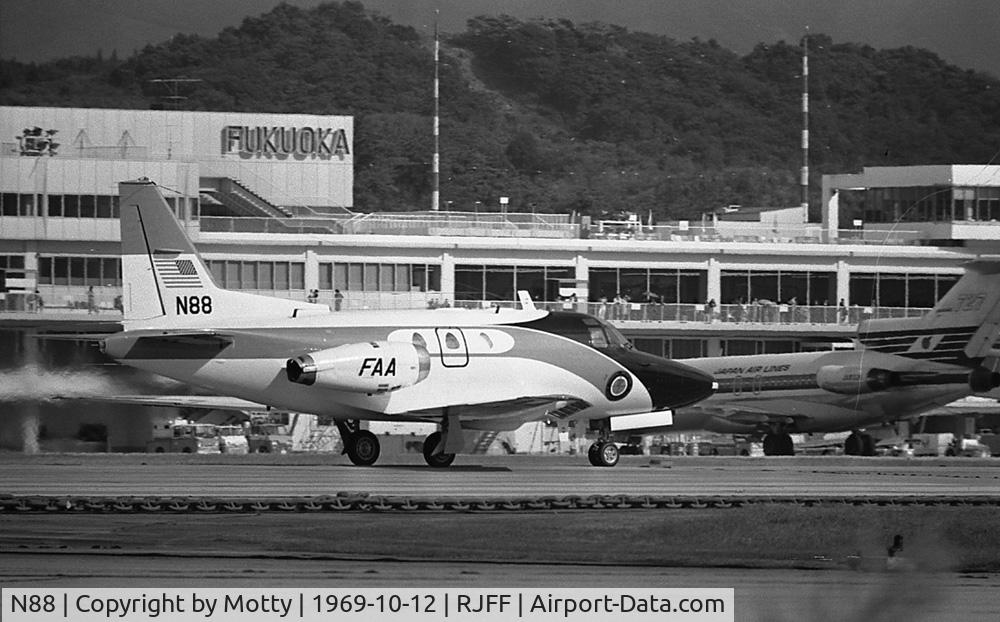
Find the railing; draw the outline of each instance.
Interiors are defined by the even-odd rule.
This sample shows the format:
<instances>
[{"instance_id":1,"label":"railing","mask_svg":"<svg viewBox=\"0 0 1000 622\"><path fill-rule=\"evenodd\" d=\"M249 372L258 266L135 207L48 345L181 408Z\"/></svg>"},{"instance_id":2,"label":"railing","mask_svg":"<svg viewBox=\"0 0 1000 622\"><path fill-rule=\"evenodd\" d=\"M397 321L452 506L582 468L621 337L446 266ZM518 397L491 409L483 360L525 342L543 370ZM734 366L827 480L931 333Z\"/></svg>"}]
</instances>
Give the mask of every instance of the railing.
<instances>
[{"instance_id":1,"label":"railing","mask_svg":"<svg viewBox=\"0 0 1000 622\"><path fill-rule=\"evenodd\" d=\"M680 322L717 324L790 325L857 325L861 320L891 318L921 317L931 310L926 308L852 306L841 309L835 306L813 305L745 305L729 304L721 305L711 312L707 310L707 305L690 303L621 303L579 302L565 301L561 302L534 302L535 307L539 309L577 311L616 323L651 323ZM466 308L519 308L519 303L490 301L458 301L455 306Z\"/></svg>"},{"instance_id":2,"label":"railing","mask_svg":"<svg viewBox=\"0 0 1000 622\"><path fill-rule=\"evenodd\" d=\"M760 223L730 223L722 225L697 225L674 223L646 226L636 223L606 225L606 223L599 222L583 230L583 238L596 239L689 242L722 242L780 244L847 244L870 245L917 245L921 243L922 233L918 231L900 230L885 231L857 229L838 230L836 237L831 237L821 225L815 224L773 226Z\"/></svg>"},{"instance_id":3,"label":"railing","mask_svg":"<svg viewBox=\"0 0 1000 622\"><path fill-rule=\"evenodd\" d=\"M201 217L201 229L207 232L257 233L354 234L475 237L586 239L603 240L761 244L845 244L868 245L919 245L921 237L917 231L891 231L840 230L834 239L817 227L782 228L778 230L749 223L738 232L723 232L710 226L682 228L676 225L638 226L626 229L602 228L595 224L586 229L568 221L528 214L484 214L443 212L437 215L404 213L358 214L352 217L270 218L238 217Z\"/></svg>"},{"instance_id":4,"label":"railing","mask_svg":"<svg viewBox=\"0 0 1000 622\"><path fill-rule=\"evenodd\" d=\"M710 311L707 305L690 303L614 303L561 301L557 302L533 302L536 308L554 311L566 310L586 313L619 325L632 326L636 324L689 323L729 325L776 326L854 326L863 320L922 317L931 310L926 308L852 306L843 308L827 305L753 304L723 304ZM316 302L340 311L429 309L453 307L469 309L520 308L520 303L511 301L455 301L438 292L346 292L338 304L331 291L323 291ZM86 292L68 293L64 287L58 292L47 290L42 294L42 305L28 292L9 292L0 299L0 312L104 314L121 315L116 302L121 290L113 287L96 287L92 308ZM305 292L293 290L285 292L260 292L266 295L305 300Z\"/></svg>"}]
</instances>

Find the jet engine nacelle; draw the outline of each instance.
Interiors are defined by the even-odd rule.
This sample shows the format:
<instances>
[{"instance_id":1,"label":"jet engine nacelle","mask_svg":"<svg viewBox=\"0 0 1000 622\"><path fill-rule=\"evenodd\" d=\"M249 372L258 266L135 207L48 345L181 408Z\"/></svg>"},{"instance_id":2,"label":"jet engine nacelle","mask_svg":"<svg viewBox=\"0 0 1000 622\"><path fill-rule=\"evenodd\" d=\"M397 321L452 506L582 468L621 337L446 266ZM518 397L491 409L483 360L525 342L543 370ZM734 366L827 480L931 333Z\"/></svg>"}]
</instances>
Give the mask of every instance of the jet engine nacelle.
<instances>
[{"instance_id":1,"label":"jet engine nacelle","mask_svg":"<svg viewBox=\"0 0 1000 622\"><path fill-rule=\"evenodd\" d=\"M962 371L893 371L875 368L859 368L852 366L830 365L821 367L817 374L817 383L819 387L830 392L846 394L859 394L886 390L891 388L953 384L967 384L973 392L986 392L1000 386L1000 373L981 367L975 369L970 372Z\"/></svg>"},{"instance_id":2,"label":"jet engine nacelle","mask_svg":"<svg viewBox=\"0 0 1000 622\"><path fill-rule=\"evenodd\" d=\"M970 388L975 392L988 392L995 388L1000 387L1000 373L995 372L983 367L978 367L969 373L968 379Z\"/></svg>"},{"instance_id":3,"label":"jet engine nacelle","mask_svg":"<svg viewBox=\"0 0 1000 622\"><path fill-rule=\"evenodd\" d=\"M830 392L844 394L860 394L881 391L896 385L894 372L888 370L875 368L860 368L855 366L835 365L822 366L817 372L816 379L818 387Z\"/></svg>"},{"instance_id":4,"label":"jet engine nacelle","mask_svg":"<svg viewBox=\"0 0 1000 622\"><path fill-rule=\"evenodd\" d=\"M414 385L426 378L430 369L430 355L426 349L416 344L379 341L375 342L349 344L306 354L290 359L286 363L286 373L289 381L305 385L369 394L382 393Z\"/></svg>"}]
</instances>

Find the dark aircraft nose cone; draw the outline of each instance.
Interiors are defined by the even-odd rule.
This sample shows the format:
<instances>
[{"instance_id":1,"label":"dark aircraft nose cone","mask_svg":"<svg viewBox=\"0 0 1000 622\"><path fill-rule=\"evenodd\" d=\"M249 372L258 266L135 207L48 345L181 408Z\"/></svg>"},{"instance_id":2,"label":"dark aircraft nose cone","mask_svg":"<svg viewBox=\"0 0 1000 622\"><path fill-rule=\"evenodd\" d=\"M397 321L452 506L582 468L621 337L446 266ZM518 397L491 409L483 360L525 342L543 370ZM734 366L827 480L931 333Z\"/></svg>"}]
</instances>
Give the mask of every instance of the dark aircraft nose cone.
<instances>
[{"instance_id":1,"label":"dark aircraft nose cone","mask_svg":"<svg viewBox=\"0 0 1000 622\"><path fill-rule=\"evenodd\" d=\"M675 409L703 400L713 394L716 387L714 378L709 374L679 362L636 351L628 351L615 358L641 381L651 396L654 410Z\"/></svg>"}]
</instances>

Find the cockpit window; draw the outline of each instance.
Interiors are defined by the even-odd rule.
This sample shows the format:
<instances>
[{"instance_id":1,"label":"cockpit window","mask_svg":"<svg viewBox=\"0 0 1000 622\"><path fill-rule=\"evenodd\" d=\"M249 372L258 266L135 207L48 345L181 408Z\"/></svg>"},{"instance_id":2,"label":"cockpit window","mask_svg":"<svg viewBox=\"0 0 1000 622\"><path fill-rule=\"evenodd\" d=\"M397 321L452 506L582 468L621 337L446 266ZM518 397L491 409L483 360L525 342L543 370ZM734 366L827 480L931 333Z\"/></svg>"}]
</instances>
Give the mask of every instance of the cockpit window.
<instances>
[{"instance_id":1,"label":"cockpit window","mask_svg":"<svg viewBox=\"0 0 1000 622\"><path fill-rule=\"evenodd\" d=\"M633 344L615 327L605 322L601 322L607 339L610 344L627 349L633 348Z\"/></svg>"},{"instance_id":2,"label":"cockpit window","mask_svg":"<svg viewBox=\"0 0 1000 622\"><path fill-rule=\"evenodd\" d=\"M631 343L616 329L608 323L591 316L570 312L553 312L544 318L523 324L524 326L562 336L599 349L611 347L632 348Z\"/></svg>"},{"instance_id":3,"label":"cockpit window","mask_svg":"<svg viewBox=\"0 0 1000 622\"><path fill-rule=\"evenodd\" d=\"M599 326L589 326L590 340L590 345L596 348L605 348L609 345L603 329Z\"/></svg>"}]
</instances>

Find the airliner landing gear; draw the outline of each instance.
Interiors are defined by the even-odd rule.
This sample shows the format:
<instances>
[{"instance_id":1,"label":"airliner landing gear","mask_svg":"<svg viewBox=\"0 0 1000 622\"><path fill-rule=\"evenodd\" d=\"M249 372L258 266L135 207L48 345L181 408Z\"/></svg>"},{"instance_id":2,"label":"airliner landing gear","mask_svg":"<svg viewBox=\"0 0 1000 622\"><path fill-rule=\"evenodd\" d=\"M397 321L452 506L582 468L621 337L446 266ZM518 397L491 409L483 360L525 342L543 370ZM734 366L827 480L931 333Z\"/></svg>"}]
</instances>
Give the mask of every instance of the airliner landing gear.
<instances>
[{"instance_id":1,"label":"airliner landing gear","mask_svg":"<svg viewBox=\"0 0 1000 622\"><path fill-rule=\"evenodd\" d=\"M339 432L344 446L343 453L347 454L352 463L359 466L370 466L376 462L380 454L380 444L378 438L368 430L361 430L358 420L334 420Z\"/></svg>"},{"instance_id":2,"label":"airliner landing gear","mask_svg":"<svg viewBox=\"0 0 1000 622\"><path fill-rule=\"evenodd\" d=\"M423 446L423 453L425 460L430 467L441 468L450 466L455 459L456 454L452 453L433 453L442 440L442 434L439 430L428 436L425 440Z\"/></svg>"},{"instance_id":3,"label":"airliner landing gear","mask_svg":"<svg viewBox=\"0 0 1000 622\"><path fill-rule=\"evenodd\" d=\"M794 445L791 436L787 433L782 432L780 433L767 433L763 440L763 451L766 456L779 455L785 455L790 456L794 455Z\"/></svg>"},{"instance_id":4,"label":"airliner landing gear","mask_svg":"<svg viewBox=\"0 0 1000 622\"><path fill-rule=\"evenodd\" d=\"M592 444L588 450L588 457L591 465L601 467L610 467L614 466L618 463L620 455L617 445L612 442L604 440L599 440Z\"/></svg>"},{"instance_id":5,"label":"airliner landing gear","mask_svg":"<svg viewBox=\"0 0 1000 622\"><path fill-rule=\"evenodd\" d=\"M845 455L867 456L872 456L876 455L875 448L875 441L871 435L854 430L844 442L844 451Z\"/></svg>"}]
</instances>

